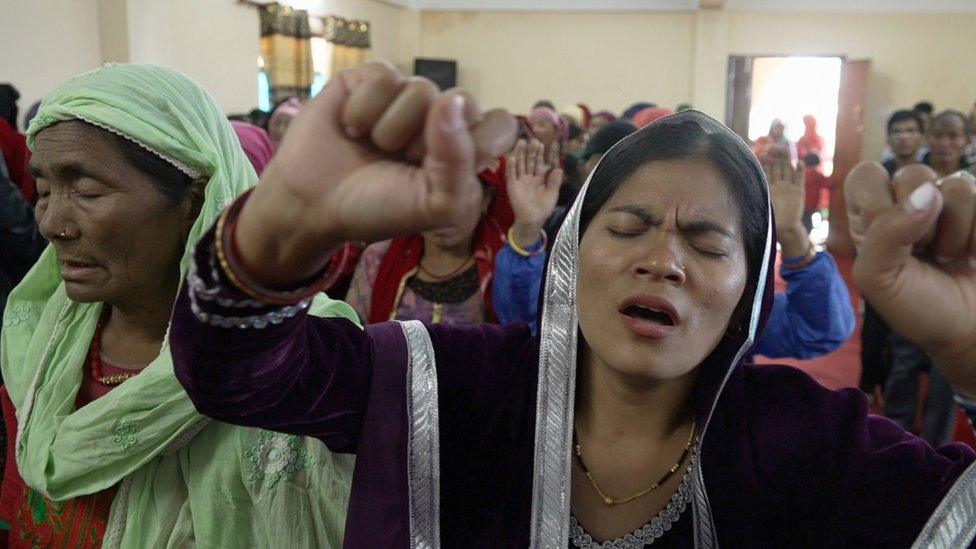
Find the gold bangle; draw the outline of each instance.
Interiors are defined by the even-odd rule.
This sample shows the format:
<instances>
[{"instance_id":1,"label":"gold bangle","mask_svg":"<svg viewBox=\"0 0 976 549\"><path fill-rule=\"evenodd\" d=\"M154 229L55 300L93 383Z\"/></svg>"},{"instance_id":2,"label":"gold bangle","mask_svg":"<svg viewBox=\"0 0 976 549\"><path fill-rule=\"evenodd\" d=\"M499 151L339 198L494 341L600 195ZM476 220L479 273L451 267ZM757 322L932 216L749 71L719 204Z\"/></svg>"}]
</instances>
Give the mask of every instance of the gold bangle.
<instances>
[{"instance_id":1,"label":"gold bangle","mask_svg":"<svg viewBox=\"0 0 976 549\"><path fill-rule=\"evenodd\" d=\"M782 261L782 267L791 270L795 270L803 268L809 265L816 258L816 250L812 242L810 242L806 253L798 259L784 258Z\"/></svg>"},{"instance_id":2,"label":"gold bangle","mask_svg":"<svg viewBox=\"0 0 976 549\"><path fill-rule=\"evenodd\" d=\"M538 255L545 251L548 241L547 234L544 229L540 230L541 234L541 243L536 251L528 251L518 245L514 238L513 230L514 226L509 228L507 235L507 241L510 247L517 253L525 257L530 257Z\"/></svg>"}]
</instances>

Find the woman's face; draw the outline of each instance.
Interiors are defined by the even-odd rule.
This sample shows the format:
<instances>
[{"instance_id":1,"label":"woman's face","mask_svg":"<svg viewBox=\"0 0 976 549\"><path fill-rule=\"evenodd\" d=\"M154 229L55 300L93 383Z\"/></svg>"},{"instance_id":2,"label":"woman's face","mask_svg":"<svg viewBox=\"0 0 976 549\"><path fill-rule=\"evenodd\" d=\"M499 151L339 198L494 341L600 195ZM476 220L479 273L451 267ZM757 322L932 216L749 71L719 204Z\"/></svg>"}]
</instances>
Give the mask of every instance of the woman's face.
<instances>
[{"instance_id":1,"label":"woman's face","mask_svg":"<svg viewBox=\"0 0 976 549\"><path fill-rule=\"evenodd\" d=\"M558 137L556 125L550 120L546 118L537 116L532 118L530 122L533 134L543 143L547 145L555 141Z\"/></svg>"},{"instance_id":2,"label":"woman's face","mask_svg":"<svg viewBox=\"0 0 976 549\"><path fill-rule=\"evenodd\" d=\"M665 381L681 377L696 368L717 345L729 328L730 319L742 296L747 280L747 262L739 218L735 203L720 172L710 162L699 159L681 159L647 163L626 180L596 214L581 239L578 290L579 321L590 365L608 368L625 377L645 382Z\"/></svg>"},{"instance_id":3,"label":"woman's face","mask_svg":"<svg viewBox=\"0 0 976 549\"><path fill-rule=\"evenodd\" d=\"M424 239L425 247L435 246L444 250L456 250L463 247L470 247L474 233L483 216L487 211L494 193L494 189L487 189L482 185L482 197L481 201L473 204L466 213L458 224L421 233Z\"/></svg>"},{"instance_id":4,"label":"woman's face","mask_svg":"<svg viewBox=\"0 0 976 549\"><path fill-rule=\"evenodd\" d=\"M38 134L30 165L36 179L39 198L35 212L40 232L54 245L61 263L61 275L65 282L68 296L77 302L139 302L141 296L173 286L179 279L179 263L184 247L183 238L190 221L190 199L172 206L148 176L127 161L110 133L82 122L68 120L46 128Z\"/></svg>"}]
</instances>

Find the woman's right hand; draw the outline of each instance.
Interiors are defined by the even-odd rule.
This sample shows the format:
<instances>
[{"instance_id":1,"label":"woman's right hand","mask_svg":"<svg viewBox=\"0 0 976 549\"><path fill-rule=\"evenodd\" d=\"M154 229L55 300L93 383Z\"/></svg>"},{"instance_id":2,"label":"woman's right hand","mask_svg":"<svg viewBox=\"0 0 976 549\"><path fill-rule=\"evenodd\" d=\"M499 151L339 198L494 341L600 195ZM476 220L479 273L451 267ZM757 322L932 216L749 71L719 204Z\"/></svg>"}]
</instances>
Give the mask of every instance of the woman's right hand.
<instances>
[{"instance_id":1,"label":"woman's right hand","mask_svg":"<svg viewBox=\"0 0 976 549\"><path fill-rule=\"evenodd\" d=\"M386 63L371 63L336 75L319 96L308 103L292 123L281 146L240 215L236 229L237 247L250 275L262 285L287 286L314 275L324 265L333 247L347 240L374 241L450 225L481 197L478 170L512 147L516 134L515 118L500 109L483 113L472 95L458 89L442 93L427 79L405 77Z\"/></svg>"}]
</instances>

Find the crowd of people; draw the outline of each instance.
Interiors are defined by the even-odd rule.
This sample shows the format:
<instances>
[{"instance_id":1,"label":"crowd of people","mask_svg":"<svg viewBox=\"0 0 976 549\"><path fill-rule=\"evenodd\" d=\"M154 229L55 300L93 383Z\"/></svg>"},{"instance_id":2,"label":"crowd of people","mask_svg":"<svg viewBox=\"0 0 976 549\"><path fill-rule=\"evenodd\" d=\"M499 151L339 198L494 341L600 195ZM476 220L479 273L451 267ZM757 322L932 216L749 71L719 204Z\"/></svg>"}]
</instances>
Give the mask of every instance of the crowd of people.
<instances>
[{"instance_id":1,"label":"crowd of people","mask_svg":"<svg viewBox=\"0 0 976 549\"><path fill-rule=\"evenodd\" d=\"M976 451L951 437L957 407L976 422L976 180L968 170L976 158L975 116L922 104L890 115L886 157L859 165L835 186L821 168L827 152L812 115L795 142L779 120L753 144L686 103L673 110L641 101L617 114L580 104L561 111L543 99L520 115L483 107L474 95L405 76L381 62L343 71L313 100L283 100L270 112L226 117L203 88L176 70L132 63L107 66L68 80L31 107L18 132L17 89L0 84L0 284L3 435L0 535L8 547L434 547L855 546L968 545L976 532ZM853 277L863 299L861 389L828 390L794 367L753 364L753 357L804 359L825 356L846 344L856 330L856 309L834 257L811 239L814 215L842 185L856 254ZM922 428L914 435L922 377L925 388Z\"/></svg>"}]
</instances>

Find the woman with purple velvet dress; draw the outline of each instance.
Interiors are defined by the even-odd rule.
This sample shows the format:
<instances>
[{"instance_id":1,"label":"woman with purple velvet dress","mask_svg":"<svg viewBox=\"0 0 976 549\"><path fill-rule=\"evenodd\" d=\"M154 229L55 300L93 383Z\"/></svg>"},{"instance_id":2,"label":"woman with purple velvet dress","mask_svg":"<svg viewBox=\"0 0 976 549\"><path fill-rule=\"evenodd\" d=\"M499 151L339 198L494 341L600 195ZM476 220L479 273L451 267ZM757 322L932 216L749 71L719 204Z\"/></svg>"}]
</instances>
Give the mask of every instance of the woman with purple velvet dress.
<instances>
[{"instance_id":1,"label":"woman with purple velvet dress","mask_svg":"<svg viewBox=\"0 0 976 549\"><path fill-rule=\"evenodd\" d=\"M373 241L448 225L479 196L478 170L511 147L517 127L503 111L482 111L472 96L458 90L440 94L426 80L406 79L384 64L371 64L341 74L300 113L256 190L235 202L196 247L195 264L175 308L170 334L177 374L201 412L226 422L318 437L334 451L358 454L344 541L347 547L619 547L856 546L967 545L976 531L976 455L962 444L934 448L883 418L867 414L866 400L858 390L829 391L794 368L742 364L770 310L775 239L764 172L743 142L720 123L692 110L666 117L621 141L603 157L554 240L543 291L540 335L534 339L526 326L466 326L387 322L361 329L348 321L312 317L304 313L333 245L348 240ZM971 267L976 196L950 202L942 194L962 183L924 184L897 204L869 166L856 171L849 188L868 191L860 221L870 221L854 273L864 292L895 328L928 351L961 395L976 396L976 270ZM947 261L939 265L912 255L912 245L939 223L930 247ZM795 184L788 160L771 171L769 186Z\"/></svg>"}]
</instances>

